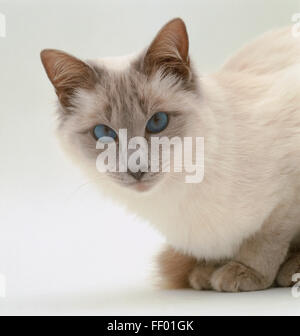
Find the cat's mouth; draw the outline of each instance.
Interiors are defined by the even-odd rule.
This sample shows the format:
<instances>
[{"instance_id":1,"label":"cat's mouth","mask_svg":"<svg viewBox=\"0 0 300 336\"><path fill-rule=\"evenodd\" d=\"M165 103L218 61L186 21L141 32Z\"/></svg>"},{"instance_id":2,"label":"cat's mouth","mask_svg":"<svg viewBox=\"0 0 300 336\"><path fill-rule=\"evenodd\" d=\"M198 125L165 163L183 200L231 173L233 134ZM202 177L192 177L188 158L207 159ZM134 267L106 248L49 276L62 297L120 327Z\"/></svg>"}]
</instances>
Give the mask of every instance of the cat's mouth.
<instances>
[{"instance_id":1,"label":"cat's mouth","mask_svg":"<svg viewBox=\"0 0 300 336\"><path fill-rule=\"evenodd\" d=\"M145 178L142 178L133 182L129 183L128 187L133 190L137 192L142 193L147 192L151 190L160 183L161 180L163 175L160 173L152 173L150 176L148 175L145 176Z\"/></svg>"},{"instance_id":2,"label":"cat's mouth","mask_svg":"<svg viewBox=\"0 0 300 336\"><path fill-rule=\"evenodd\" d=\"M150 190L152 188L153 184L153 183L146 182L142 181L137 181L139 182L136 182L129 184L129 187L133 190L139 192L146 192Z\"/></svg>"},{"instance_id":3,"label":"cat's mouth","mask_svg":"<svg viewBox=\"0 0 300 336\"><path fill-rule=\"evenodd\" d=\"M118 173L117 175L113 174L111 176L119 185L123 187L136 192L143 193L149 191L158 184L161 179L162 175L157 173L153 174L150 176L143 176L138 178L134 178L131 174L125 173L121 177Z\"/></svg>"}]
</instances>

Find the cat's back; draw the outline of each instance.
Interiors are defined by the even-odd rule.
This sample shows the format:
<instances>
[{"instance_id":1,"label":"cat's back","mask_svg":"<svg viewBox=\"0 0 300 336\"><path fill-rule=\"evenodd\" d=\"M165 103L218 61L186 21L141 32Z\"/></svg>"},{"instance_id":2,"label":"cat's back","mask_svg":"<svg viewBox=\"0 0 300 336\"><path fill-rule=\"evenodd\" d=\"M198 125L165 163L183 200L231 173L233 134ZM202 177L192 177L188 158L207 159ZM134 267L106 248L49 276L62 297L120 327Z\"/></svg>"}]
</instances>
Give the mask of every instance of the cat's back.
<instances>
[{"instance_id":1,"label":"cat's back","mask_svg":"<svg viewBox=\"0 0 300 336\"><path fill-rule=\"evenodd\" d=\"M300 35L298 38L293 32L292 27L287 27L281 29L268 32L264 34L260 37L246 45L226 62L223 67L223 70L238 72L244 72L259 75L268 75L285 69L296 64L300 64Z\"/></svg>"}]
</instances>

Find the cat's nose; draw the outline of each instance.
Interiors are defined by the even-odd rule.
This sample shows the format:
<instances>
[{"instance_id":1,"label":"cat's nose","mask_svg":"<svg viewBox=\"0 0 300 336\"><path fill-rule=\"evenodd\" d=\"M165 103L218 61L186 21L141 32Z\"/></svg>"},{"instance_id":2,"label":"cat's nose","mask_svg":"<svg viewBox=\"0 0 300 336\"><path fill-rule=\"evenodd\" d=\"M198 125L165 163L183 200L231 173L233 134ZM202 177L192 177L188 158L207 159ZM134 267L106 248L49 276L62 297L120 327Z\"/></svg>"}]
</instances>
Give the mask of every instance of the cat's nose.
<instances>
[{"instance_id":1,"label":"cat's nose","mask_svg":"<svg viewBox=\"0 0 300 336\"><path fill-rule=\"evenodd\" d=\"M141 180L141 179L144 174L144 172L140 171L140 170L136 172L134 172L129 169L128 172L128 174L135 178L137 181Z\"/></svg>"}]
</instances>

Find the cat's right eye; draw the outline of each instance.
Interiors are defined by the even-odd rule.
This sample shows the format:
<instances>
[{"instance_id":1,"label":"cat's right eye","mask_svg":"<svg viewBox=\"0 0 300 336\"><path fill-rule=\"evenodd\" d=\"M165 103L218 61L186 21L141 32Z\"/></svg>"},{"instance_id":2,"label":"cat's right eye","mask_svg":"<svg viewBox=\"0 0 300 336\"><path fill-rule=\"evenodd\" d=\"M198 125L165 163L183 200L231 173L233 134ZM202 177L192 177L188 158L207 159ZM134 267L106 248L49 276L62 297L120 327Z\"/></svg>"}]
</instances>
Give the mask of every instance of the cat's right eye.
<instances>
[{"instance_id":1,"label":"cat's right eye","mask_svg":"<svg viewBox=\"0 0 300 336\"><path fill-rule=\"evenodd\" d=\"M116 140L117 138L117 134L113 129L108 126L103 124L98 124L100 125L95 126L93 130L93 134L96 140L99 140L103 142L108 143Z\"/></svg>"}]
</instances>

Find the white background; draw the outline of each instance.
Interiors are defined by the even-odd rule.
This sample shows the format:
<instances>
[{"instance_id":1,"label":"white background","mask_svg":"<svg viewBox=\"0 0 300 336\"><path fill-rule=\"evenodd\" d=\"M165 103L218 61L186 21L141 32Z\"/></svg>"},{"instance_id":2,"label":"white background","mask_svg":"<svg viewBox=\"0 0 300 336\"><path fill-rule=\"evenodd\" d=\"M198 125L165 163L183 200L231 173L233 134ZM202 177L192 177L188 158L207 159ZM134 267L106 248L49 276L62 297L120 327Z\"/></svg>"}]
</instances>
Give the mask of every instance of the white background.
<instances>
[{"instance_id":1,"label":"white background","mask_svg":"<svg viewBox=\"0 0 300 336\"><path fill-rule=\"evenodd\" d=\"M105 199L101 195L62 154L54 137L55 121L54 109L55 95L40 63L39 52L44 48L62 49L82 58L89 58L126 54L144 48L151 40L160 27L171 18L179 16L185 20L190 34L191 54L201 73L208 72L218 68L231 53L251 39L269 29L290 24L292 15L300 11L299 0L184 0L66 1L1 0L0 11L6 15L6 38L0 38L0 242L0 273L6 276L6 298L0 298L0 314L166 314L189 315L230 314L300 314L300 300L292 297L290 289L275 289L254 293L231 294L210 292L182 291L164 291L155 289L150 281L154 266L151 260L164 241L147 223L143 223Z\"/></svg>"}]
</instances>

